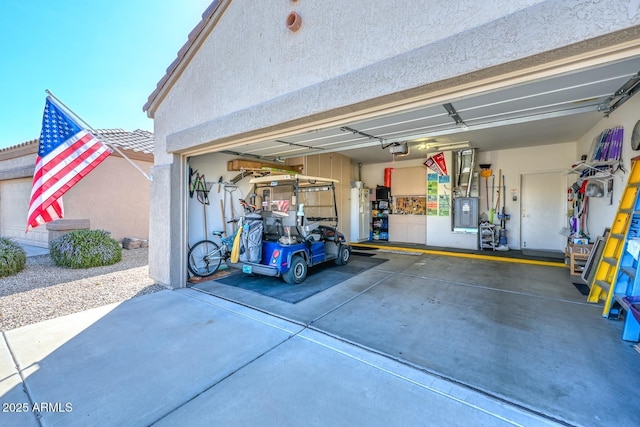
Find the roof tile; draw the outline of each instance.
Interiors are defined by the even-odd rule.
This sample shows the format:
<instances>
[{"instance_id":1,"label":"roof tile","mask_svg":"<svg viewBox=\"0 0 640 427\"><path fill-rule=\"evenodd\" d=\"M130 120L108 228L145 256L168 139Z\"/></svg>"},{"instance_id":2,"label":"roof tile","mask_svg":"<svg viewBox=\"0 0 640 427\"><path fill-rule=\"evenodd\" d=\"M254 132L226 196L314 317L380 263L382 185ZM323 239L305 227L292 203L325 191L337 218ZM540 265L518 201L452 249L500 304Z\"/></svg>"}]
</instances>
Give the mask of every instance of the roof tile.
<instances>
[{"instance_id":1,"label":"roof tile","mask_svg":"<svg viewBox=\"0 0 640 427\"><path fill-rule=\"evenodd\" d=\"M100 138L105 142L112 144L124 150L131 150L135 152L141 152L147 154L152 154L154 147L154 138L153 133L138 129L130 132L122 129L99 129L95 130L96 136ZM19 148L39 143L39 139L35 139L12 146L0 149L0 152L11 151L15 150Z\"/></svg>"},{"instance_id":2,"label":"roof tile","mask_svg":"<svg viewBox=\"0 0 640 427\"><path fill-rule=\"evenodd\" d=\"M131 132L125 131L121 129L96 129L97 136L103 138L104 142L112 144L120 148L137 152L149 153L153 153L154 143L153 133L138 129Z\"/></svg>"}]
</instances>

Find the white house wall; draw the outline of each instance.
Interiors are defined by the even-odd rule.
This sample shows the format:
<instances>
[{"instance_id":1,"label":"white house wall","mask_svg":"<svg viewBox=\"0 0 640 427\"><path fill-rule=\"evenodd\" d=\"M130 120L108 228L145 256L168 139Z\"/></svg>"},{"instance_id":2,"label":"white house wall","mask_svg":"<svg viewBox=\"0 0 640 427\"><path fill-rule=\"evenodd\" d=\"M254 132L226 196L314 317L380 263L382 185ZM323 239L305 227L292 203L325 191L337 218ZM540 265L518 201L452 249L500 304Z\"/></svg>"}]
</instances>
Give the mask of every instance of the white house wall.
<instances>
[{"instance_id":1,"label":"white house wall","mask_svg":"<svg viewBox=\"0 0 640 427\"><path fill-rule=\"evenodd\" d=\"M568 142L563 144L543 145L518 149L501 150L489 152L479 153L478 158L478 164L485 163L490 164L495 176L495 185L498 186L500 170L504 176L506 185L505 198L505 212L510 215L510 219L506 224L508 245L513 249L520 249L520 242L521 212L520 205L522 200L521 179L522 174L532 174L548 172L565 172L576 160L576 142ZM517 201L512 201L511 190L515 190ZM555 200L560 199L550 195L549 200ZM486 205L486 198L480 205ZM542 205L539 209L546 209ZM530 212L532 216L537 212ZM558 227L558 234L562 230Z\"/></svg>"},{"instance_id":2,"label":"white house wall","mask_svg":"<svg viewBox=\"0 0 640 427\"><path fill-rule=\"evenodd\" d=\"M5 160L0 160L0 170L4 171L11 170L32 169L30 175L33 176L33 169L35 169L35 155L26 155L13 157Z\"/></svg>"},{"instance_id":3,"label":"white house wall","mask_svg":"<svg viewBox=\"0 0 640 427\"><path fill-rule=\"evenodd\" d=\"M25 233L27 221L27 216L32 184L32 177L0 181L0 236L13 239L17 242L43 247L48 247L48 232L44 226L40 226Z\"/></svg>"}]
</instances>

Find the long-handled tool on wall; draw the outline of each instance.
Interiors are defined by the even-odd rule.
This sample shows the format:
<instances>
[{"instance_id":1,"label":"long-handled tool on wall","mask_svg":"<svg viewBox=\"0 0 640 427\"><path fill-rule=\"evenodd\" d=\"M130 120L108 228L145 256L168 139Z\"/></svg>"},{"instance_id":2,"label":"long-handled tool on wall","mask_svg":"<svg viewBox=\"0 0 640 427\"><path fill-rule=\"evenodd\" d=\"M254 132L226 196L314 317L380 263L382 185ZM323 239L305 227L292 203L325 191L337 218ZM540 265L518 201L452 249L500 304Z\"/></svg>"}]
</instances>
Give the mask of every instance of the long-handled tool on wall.
<instances>
[{"instance_id":1,"label":"long-handled tool on wall","mask_svg":"<svg viewBox=\"0 0 640 427\"><path fill-rule=\"evenodd\" d=\"M497 189L497 191L495 186L494 188L494 192L498 191L497 192L497 200L494 209L493 205L490 213L491 218L491 222L493 223L493 219L495 214L499 212L500 201L501 195L501 181L502 177L501 172L501 168L499 171L499 181ZM492 203L493 201L493 195L492 197ZM494 176L494 180L495 182L495 178Z\"/></svg>"},{"instance_id":2,"label":"long-handled tool on wall","mask_svg":"<svg viewBox=\"0 0 640 427\"><path fill-rule=\"evenodd\" d=\"M487 211L491 210L490 209L489 200L489 193L488 178L492 175L491 164L480 164L481 171L480 172L480 176L484 178L485 180L486 195L486 199Z\"/></svg>"},{"instance_id":3,"label":"long-handled tool on wall","mask_svg":"<svg viewBox=\"0 0 640 427\"><path fill-rule=\"evenodd\" d=\"M500 219L500 223L499 240L497 250L505 251L509 249L508 247L506 233L506 223L507 219L506 208L506 183L505 176L501 174L501 181L502 187L499 188L502 194L503 204L501 214L499 214Z\"/></svg>"}]
</instances>

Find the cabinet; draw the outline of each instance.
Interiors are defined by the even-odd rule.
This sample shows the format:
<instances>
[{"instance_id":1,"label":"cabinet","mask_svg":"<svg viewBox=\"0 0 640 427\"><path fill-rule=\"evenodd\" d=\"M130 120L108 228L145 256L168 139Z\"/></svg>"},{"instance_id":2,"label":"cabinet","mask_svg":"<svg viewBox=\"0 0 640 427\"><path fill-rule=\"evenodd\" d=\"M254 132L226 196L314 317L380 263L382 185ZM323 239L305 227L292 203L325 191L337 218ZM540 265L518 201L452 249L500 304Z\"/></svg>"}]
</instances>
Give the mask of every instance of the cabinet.
<instances>
[{"instance_id":1,"label":"cabinet","mask_svg":"<svg viewBox=\"0 0 640 427\"><path fill-rule=\"evenodd\" d=\"M426 215L403 215L391 214L389 217L389 240L396 242L422 244L426 244L426 235L427 219Z\"/></svg>"},{"instance_id":2,"label":"cabinet","mask_svg":"<svg viewBox=\"0 0 640 427\"><path fill-rule=\"evenodd\" d=\"M388 219L389 215L389 200L377 200L371 202L371 225L372 233L371 240L389 240L388 230L389 231Z\"/></svg>"},{"instance_id":3,"label":"cabinet","mask_svg":"<svg viewBox=\"0 0 640 427\"><path fill-rule=\"evenodd\" d=\"M498 245L498 239L497 232L495 224L486 222L479 225L479 246L480 250L490 249L495 251Z\"/></svg>"},{"instance_id":4,"label":"cabinet","mask_svg":"<svg viewBox=\"0 0 640 427\"><path fill-rule=\"evenodd\" d=\"M426 191L427 185L426 180L427 176L427 172L423 166L418 167L400 168L394 168L392 181L393 195L413 195L426 196Z\"/></svg>"}]
</instances>

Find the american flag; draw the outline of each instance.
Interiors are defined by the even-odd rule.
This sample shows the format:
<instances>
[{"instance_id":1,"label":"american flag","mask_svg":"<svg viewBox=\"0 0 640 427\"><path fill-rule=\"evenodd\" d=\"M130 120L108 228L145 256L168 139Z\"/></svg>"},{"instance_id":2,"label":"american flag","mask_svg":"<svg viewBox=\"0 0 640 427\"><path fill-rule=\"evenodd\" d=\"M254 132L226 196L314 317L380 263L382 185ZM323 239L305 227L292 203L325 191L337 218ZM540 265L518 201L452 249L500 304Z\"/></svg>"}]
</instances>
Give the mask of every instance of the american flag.
<instances>
[{"instance_id":1,"label":"american flag","mask_svg":"<svg viewBox=\"0 0 640 427\"><path fill-rule=\"evenodd\" d=\"M27 221L27 231L38 226L63 217L63 208L61 196L89 173L111 154L111 150L86 130L82 128L62 111L51 99L47 98L43 116L38 155L36 162Z\"/></svg>"}]
</instances>

